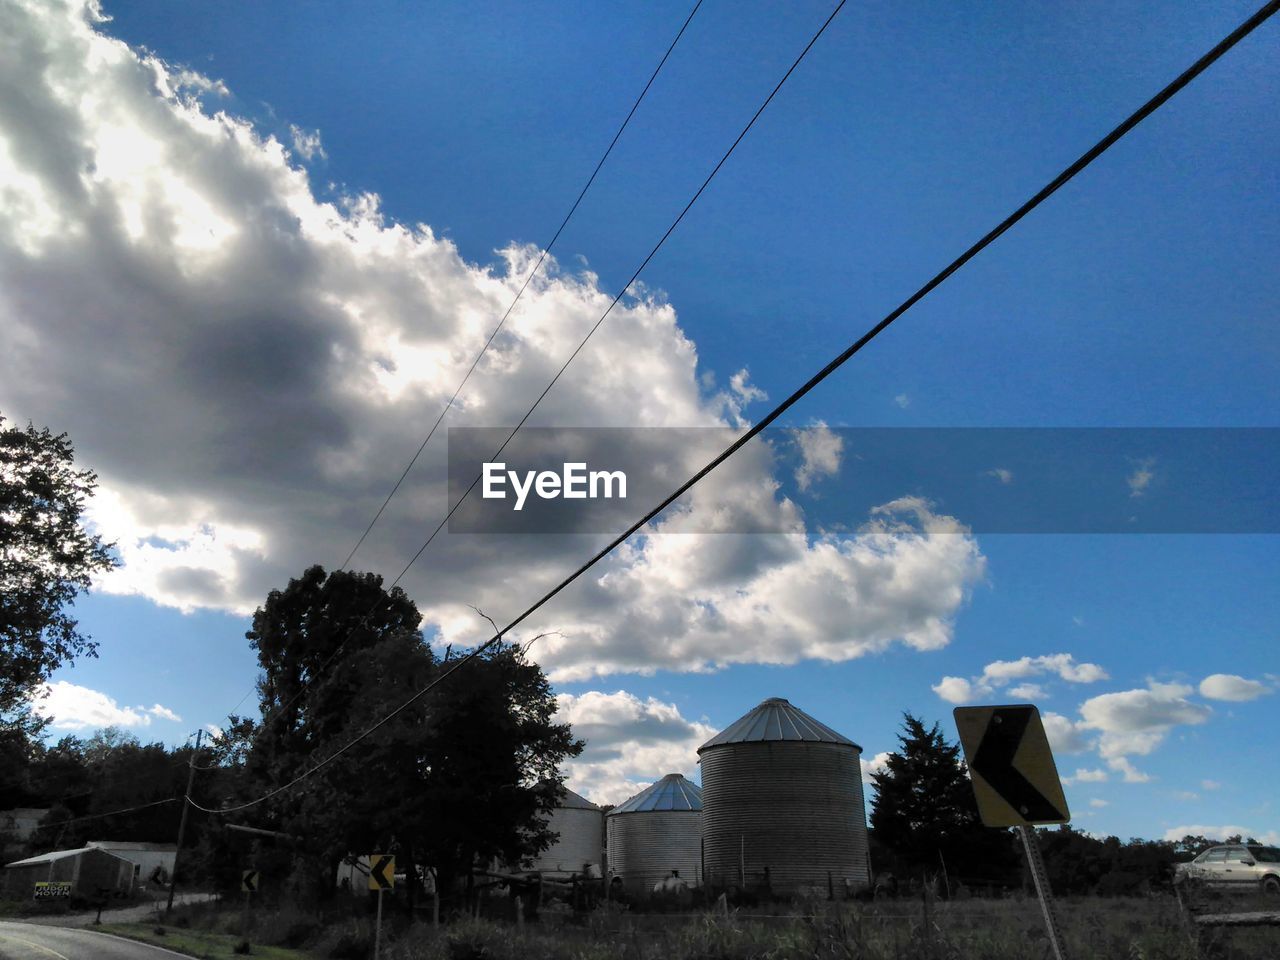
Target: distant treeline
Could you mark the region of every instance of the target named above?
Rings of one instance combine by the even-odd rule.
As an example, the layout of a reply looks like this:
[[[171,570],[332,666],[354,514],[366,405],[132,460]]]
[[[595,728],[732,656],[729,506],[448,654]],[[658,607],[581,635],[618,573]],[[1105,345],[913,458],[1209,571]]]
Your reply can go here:
[[[959,745],[947,741],[936,723],[927,728],[921,720],[906,713],[897,749],[874,776],[870,818],[872,864],[877,875],[892,874],[900,884],[935,883],[944,895],[964,889],[972,893],[998,892],[1027,887],[1031,884],[1017,832],[982,826]],[[1220,840],[1191,835],[1174,842],[1137,839],[1100,838],[1065,826],[1038,832],[1052,887],[1058,894],[1135,895],[1169,885],[1174,863],[1187,860]],[[1240,843],[1240,836],[1226,840]]]

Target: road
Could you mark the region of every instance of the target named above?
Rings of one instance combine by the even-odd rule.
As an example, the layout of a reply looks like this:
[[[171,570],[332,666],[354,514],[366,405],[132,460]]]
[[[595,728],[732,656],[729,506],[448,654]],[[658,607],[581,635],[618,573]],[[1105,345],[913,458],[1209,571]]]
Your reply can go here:
[[[170,960],[175,957],[187,957],[173,951],[143,944],[84,929],[56,927],[18,922],[0,922],[0,960]]]
[[[112,906],[102,912],[102,923],[113,923],[150,920],[154,918],[161,922],[159,915],[164,910],[164,901],[155,901],[124,907]],[[44,917],[34,917],[26,918],[26,922],[48,926],[69,927],[88,927],[93,925],[98,915],[96,909],[77,913],[55,914]],[[175,906],[204,902],[215,899],[215,895],[206,893],[178,893],[175,899]]]

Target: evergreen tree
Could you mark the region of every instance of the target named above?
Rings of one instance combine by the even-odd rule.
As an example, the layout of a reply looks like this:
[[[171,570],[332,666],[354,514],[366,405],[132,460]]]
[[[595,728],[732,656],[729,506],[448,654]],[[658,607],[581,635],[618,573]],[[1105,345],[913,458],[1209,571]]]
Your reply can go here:
[[[927,729],[922,721],[907,712],[899,738],[899,750],[890,754],[883,768],[872,775],[875,796],[871,805],[870,826],[878,848],[889,851],[891,867],[910,877],[941,875],[945,871],[948,882],[1011,883],[1018,877],[1008,832],[983,827],[978,814],[971,784],[957,744],[947,742],[937,723]]]

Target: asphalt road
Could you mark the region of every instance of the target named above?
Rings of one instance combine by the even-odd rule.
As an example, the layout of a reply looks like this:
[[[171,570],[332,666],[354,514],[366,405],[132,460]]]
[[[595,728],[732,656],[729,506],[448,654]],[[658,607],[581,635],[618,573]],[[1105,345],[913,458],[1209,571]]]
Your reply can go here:
[[[174,951],[139,943],[88,930],[57,927],[16,922],[0,922],[0,960],[170,960],[175,957],[187,957]]]

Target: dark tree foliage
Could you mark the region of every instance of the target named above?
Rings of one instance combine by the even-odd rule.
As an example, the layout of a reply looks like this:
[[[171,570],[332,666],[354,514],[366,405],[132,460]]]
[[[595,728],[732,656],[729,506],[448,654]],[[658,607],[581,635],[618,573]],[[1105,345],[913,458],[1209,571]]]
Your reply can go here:
[[[60,666],[71,662],[78,656],[94,656],[95,644],[78,630],[76,620],[67,612],[77,596],[89,587],[92,575],[115,565],[108,545],[82,527],[82,511],[97,482],[93,471],[75,469],[72,445],[65,434],[54,435],[47,429],[6,427],[0,415],[0,718],[11,726],[31,723],[26,707],[30,695]]]
[[[514,863],[544,848],[552,840],[539,816],[554,804],[562,761],[582,750],[566,725],[553,723],[555,704],[545,677],[513,647],[505,644],[462,666],[447,679],[299,785],[246,814],[258,825],[302,838],[294,875],[296,892],[310,898],[333,890],[333,871],[344,856],[396,850],[400,867],[434,868],[443,883],[468,874],[471,863],[498,858]],[[229,757],[244,756],[246,800],[292,779],[335,752],[459,663],[436,658],[419,631],[420,613],[402,590],[384,591],[379,576],[347,572],[327,573],[318,565],[270,596],[256,614],[248,638],[259,656],[262,723],[242,741],[225,745]],[[292,855],[280,850],[280,870]]]
[[[984,827],[979,818],[973,793],[958,744],[948,743],[936,723],[930,729],[909,713],[904,715],[903,731],[899,735],[899,751],[890,754],[883,769],[871,775],[876,794],[871,804],[870,824],[876,847],[888,855],[889,868],[910,877],[946,875],[948,881],[985,884],[1018,882],[1015,850],[1008,832]]]
[[[67,735],[52,745],[36,742],[33,760],[13,783],[19,806],[50,809],[32,838],[19,848],[11,841],[5,853],[17,856],[78,847],[92,840],[174,842],[182,805],[174,799],[182,796],[191,760],[203,767],[209,763],[210,752],[204,750],[195,758],[192,744],[169,748],[160,743],[141,744],[135,736],[110,726],[85,739]],[[221,823],[194,810],[188,822],[187,847],[198,845],[208,830],[221,831]],[[201,785],[215,796],[229,791],[226,771],[216,769],[201,773]],[[198,862],[187,856],[181,869],[189,877],[197,874]]]

